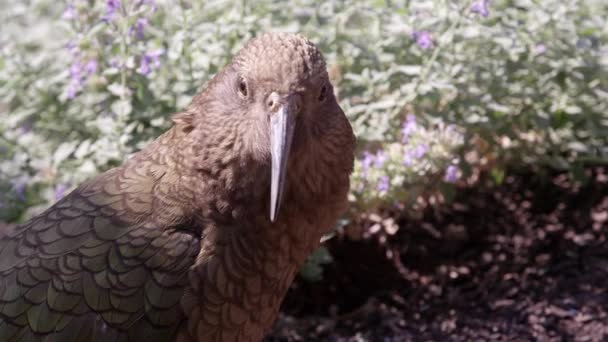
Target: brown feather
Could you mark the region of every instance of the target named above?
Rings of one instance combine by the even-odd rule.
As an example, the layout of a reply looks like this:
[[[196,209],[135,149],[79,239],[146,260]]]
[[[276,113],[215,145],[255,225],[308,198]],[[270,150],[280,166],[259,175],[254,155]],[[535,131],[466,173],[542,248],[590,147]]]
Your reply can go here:
[[[323,56],[311,42],[299,35],[275,33],[263,35],[250,41],[221,72],[217,74],[184,111],[173,116],[173,127],[121,166],[108,171],[85,183],[40,215],[21,225],[0,228],[0,340],[5,341],[233,341],[260,341],[275,319],[281,302],[300,265],[346,208],[350,173],[353,166],[354,138],[351,127],[331,91],[322,97],[318,94],[322,88],[331,90]],[[300,99],[280,211],[274,223],[269,218],[270,138],[267,97],[271,93]]]

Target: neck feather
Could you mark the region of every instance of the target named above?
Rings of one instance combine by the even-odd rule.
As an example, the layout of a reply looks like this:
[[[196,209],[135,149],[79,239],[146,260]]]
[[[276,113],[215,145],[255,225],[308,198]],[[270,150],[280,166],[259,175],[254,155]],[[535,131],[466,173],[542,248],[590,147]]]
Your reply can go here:
[[[275,223],[270,223],[268,216],[269,171],[259,163],[240,154],[243,150],[236,139],[218,139],[201,143],[193,140],[186,143],[185,149],[190,157],[188,166],[196,171],[199,180],[195,185],[196,205],[199,211],[198,223],[202,226],[201,250],[189,274],[190,282],[182,300],[182,307],[187,319],[180,333],[182,341],[261,341],[277,316],[282,300],[299,268],[311,251],[318,246],[321,236],[331,228],[345,208],[352,157],[331,154],[344,151],[330,140],[326,145],[309,145],[297,155],[318,157],[293,161],[288,167],[289,179],[280,213]],[[231,135],[230,130],[225,130],[224,137]]]

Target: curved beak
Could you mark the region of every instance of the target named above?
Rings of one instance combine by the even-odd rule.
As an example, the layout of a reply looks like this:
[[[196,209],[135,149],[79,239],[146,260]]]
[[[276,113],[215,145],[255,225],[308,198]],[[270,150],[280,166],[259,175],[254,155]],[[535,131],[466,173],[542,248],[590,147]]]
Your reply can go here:
[[[270,124],[271,156],[271,179],[270,218],[271,222],[275,221],[279,211],[283,194],[286,174],[287,163],[296,123],[296,115],[297,109],[294,97],[288,97],[286,102],[280,103],[276,112],[271,113]]]

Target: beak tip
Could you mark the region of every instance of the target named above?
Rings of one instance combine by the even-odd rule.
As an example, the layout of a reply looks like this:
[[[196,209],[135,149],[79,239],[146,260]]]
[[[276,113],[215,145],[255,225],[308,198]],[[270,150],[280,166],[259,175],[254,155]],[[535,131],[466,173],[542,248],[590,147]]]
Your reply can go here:
[[[278,209],[276,198],[275,200],[274,195],[273,197],[270,204],[270,208],[269,217],[271,222],[274,223],[276,220],[278,212],[277,208]]]

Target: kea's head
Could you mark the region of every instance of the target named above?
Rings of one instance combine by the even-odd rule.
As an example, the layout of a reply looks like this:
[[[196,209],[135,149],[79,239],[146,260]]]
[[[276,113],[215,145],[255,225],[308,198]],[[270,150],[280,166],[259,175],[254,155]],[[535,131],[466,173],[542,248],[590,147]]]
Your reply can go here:
[[[188,129],[197,129],[202,138],[215,141],[217,145],[225,145],[227,149],[238,149],[240,154],[270,169],[270,218],[274,222],[279,209],[290,164],[297,162],[306,146],[331,138],[330,134],[341,134],[335,125],[339,122],[346,135],[352,137],[352,131],[335,97],[332,85],[329,80],[323,56],[313,43],[301,35],[285,33],[268,33],[252,39],[240,50],[229,64],[212,79],[205,89],[193,102],[189,111],[191,115],[179,116],[175,121]],[[344,146],[346,153],[352,153],[353,146]],[[312,155],[307,158],[320,157]],[[308,148],[308,152],[316,150]]]

